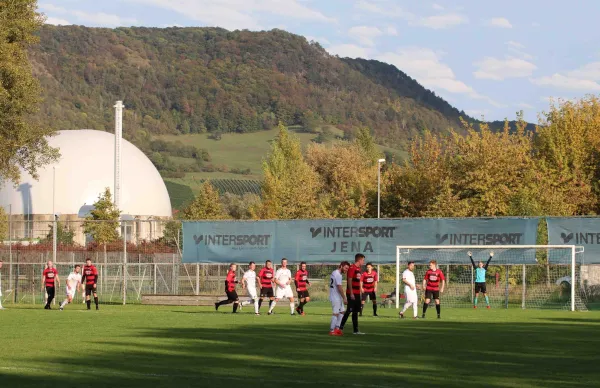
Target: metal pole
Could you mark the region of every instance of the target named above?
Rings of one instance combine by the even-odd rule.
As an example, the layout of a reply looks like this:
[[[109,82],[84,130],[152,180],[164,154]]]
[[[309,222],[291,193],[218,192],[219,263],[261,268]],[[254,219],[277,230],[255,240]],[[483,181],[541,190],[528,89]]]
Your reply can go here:
[[[526,266],[524,263],[522,266],[522,309],[525,309],[526,289]]]
[[[509,290],[509,267],[510,266],[506,265],[506,273],[505,292],[505,308],[508,309]]]
[[[381,169],[381,165],[378,161],[378,188],[377,207],[377,217],[379,220],[380,216],[380,181]]]
[[[472,265],[471,268],[471,302],[474,303],[474,270]]]
[[[126,303],[127,285],[127,229],[127,225],[125,221],[122,222],[124,228],[123,233],[123,305],[127,304]]]
[[[198,263],[196,263],[196,295],[199,295],[200,287],[200,264]]]
[[[12,274],[13,268],[12,244],[12,204],[10,204],[9,207],[9,226],[8,224],[9,230],[9,286],[11,290],[14,290],[13,284],[14,286]]]
[[[575,265],[575,261],[576,255],[575,246],[572,246],[571,249],[571,303],[571,311],[575,311],[575,290],[576,276],[575,269],[576,269]]]
[[[153,292],[156,296],[157,290],[157,265],[158,264],[154,263],[154,269],[153,280],[153,284],[154,292]]]
[[[55,172],[56,168],[54,166],[53,168],[53,180],[52,197],[52,201],[53,223],[53,251],[52,258],[53,262],[56,262],[57,248],[57,222],[58,218],[55,211]]]

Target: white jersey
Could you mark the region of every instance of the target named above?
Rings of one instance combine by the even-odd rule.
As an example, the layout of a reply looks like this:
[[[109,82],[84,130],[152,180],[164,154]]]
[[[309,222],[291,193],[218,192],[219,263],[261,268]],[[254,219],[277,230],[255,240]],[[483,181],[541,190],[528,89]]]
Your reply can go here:
[[[256,274],[254,270],[247,270],[244,274],[242,279],[246,281],[246,286],[250,289],[256,289]]]
[[[279,268],[276,272],[275,277],[276,283],[278,287],[285,288],[287,283],[291,278],[291,273],[289,269],[285,268]],[[279,284],[282,283],[285,285],[283,287]]]
[[[337,286],[341,286],[343,283],[343,278],[341,273],[339,269],[337,269],[331,274],[330,279],[330,285],[329,300],[332,301],[340,299],[342,299],[342,297],[339,292]]]
[[[417,292],[416,287],[416,282],[414,274],[411,270],[407,269],[402,273],[402,279],[407,281],[408,283],[414,287],[414,289],[411,289],[409,285],[405,283],[404,290],[407,300],[413,301],[414,300],[416,301]]]
[[[73,272],[68,277],[66,282],[68,287],[74,289],[82,282],[82,275],[77,273]]]

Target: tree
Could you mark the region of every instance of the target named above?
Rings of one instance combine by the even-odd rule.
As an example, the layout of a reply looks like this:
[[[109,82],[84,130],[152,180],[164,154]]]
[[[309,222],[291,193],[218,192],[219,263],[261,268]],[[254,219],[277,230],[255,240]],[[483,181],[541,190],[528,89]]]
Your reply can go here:
[[[299,139],[289,132],[284,125],[280,124],[278,137],[273,141],[270,154],[263,162],[264,179],[262,185],[262,203],[253,210],[254,217],[265,219],[291,219],[324,217],[326,213],[319,200],[322,186],[318,175],[305,161],[301,151],[301,147]]]
[[[261,200],[259,196],[253,193],[245,193],[242,195],[237,195],[226,191],[221,197],[221,202],[225,213],[234,219],[252,219],[252,214],[251,209],[259,206]]]
[[[67,225],[60,221],[57,221],[56,226],[57,224],[57,235],[56,237],[58,245],[74,245],[74,233]],[[50,229],[47,235],[45,240],[48,242],[52,242],[53,238],[53,234],[54,224],[49,225]]]
[[[182,212],[182,219],[187,220],[213,220],[224,219],[225,217],[220,200],[219,192],[215,188],[209,181],[204,181],[200,187],[198,194],[194,199]]]
[[[17,184],[20,180],[21,168],[35,178],[38,176],[37,169],[58,159],[59,155],[58,150],[49,146],[46,138],[56,132],[51,128],[30,119],[36,113],[41,91],[39,83],[33,75],[27,52],[28,47],[37,42],[36,32],[43,24],[44,18],[36,12],[37,0],[5,0],[0,7],[0,177]]]
[[[103,194],[99,195],[98,200],[93,204],[93,208],[90,213],[86,218],[83,224],[84,232],[92,237],[95,242],[103,245],[106,259],[106,245],[111,242],[118,240],[119,236],[118,230],[119,224],[120,210],[116,208],[113,202],[110,190],[107,186]]]
[[[369,128],[365,127],[360,127],[355,136],[355,141],[358,146],[362,149],[364,155],[371,163],[375,164],[377,160],[381,157],[381,152],[379,152],[372,136]]]
[[[3,207],[0,207],[0,240],[3,241],[7,238],[8,232],[8,223],[9,221],[8,216],[5,211]]]

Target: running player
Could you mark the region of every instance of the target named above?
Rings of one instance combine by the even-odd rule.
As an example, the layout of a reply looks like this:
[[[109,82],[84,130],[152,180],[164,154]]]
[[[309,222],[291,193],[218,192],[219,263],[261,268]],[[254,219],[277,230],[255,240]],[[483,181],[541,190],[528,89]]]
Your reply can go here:
[[[215,310],[218,310],[219,306],[227,304],[233,303],[233,313],[237,313],[239,302],[239,298],[236,291],[236,286],[238,282],[236,278],[236,274],[237,264],[230,264],[229,270],[226,277],[225,284],[225,291],[228,299],[215,303]]]
[[[304,311],[304,307],[310,300],[308,288],[310,285],[308,278],[308,271],[306,270],[307,262],[301,262],[300,269],[296,272],[295,277],[295,283],[299,301],[299,305],[295,310],[301,315],[305,315]]]
[[[474,308],[477,309],[478,299],[479,293],[482,292],[485,298],[487,309],[490,309],[489,299],[487,295],[486,282],[486,274],[488,266],[494,255],[494,253],[490,251],[490,256],[485,265],[481,261],[476,265],[472,257],[472,253],[468,252],[469,257],[473,267],[475,271],[475,289]]]
[[[0,310],[2,310],[5,308],[2,305],[2,275],[0,271]],[[3,263],[3,262],[0,258],[0,269],[2,269]]]
[[[260,270],[258,276],[260,284],[261,289],[259,303],[259,310],[265,297],[269,298],[269,308],[270,308],[274,299],[273,285],[274,271],[271,260],[267,260],[264,267]]]
[[[437,319],[441,318],[440,294],[444,292],[445,282],[445,277],[441,270],[437,268],[437,263],[434,259],[429,262],[429,268],[425,275],[423,282],[423,287],[425,290],[425,301],[423,305],[423,309],[422,318],[425,318],[426,311],[432,298],[435,300],[437,315]],[[439,286],[441,281],[441,287]]]
[[[55,290],[59,287],[60,281],[58,274],[58,271],[54,267],[52,261],[47,261],[47,268],[43,271],[42,281],[45,286],[48,297],[46,302],[45,309],[51,309],[50,305],[55,296]]]
[[[91,302],[90,298],[93,293],[96,310],[99,310],[99,302],[97,292],[98,271],[96,267],[92,263],[91,259],[87,257],[86,263],[83,269],[82,283],[85,282],[85,298],[87,307],[87,311],[91,309]]]
[[[295,305],[294,300],[293,293],[290,285],[292,278],[290,270],[287,267],[287,259],[283,258],[281,261],[281,266],[276,272],[274,279],[277,285],[275,299],[271,305],[268,314],[271,315],[278,301],[284,298],[288,298],[290,306],[291,315],[294,315],[294,309]]]
[[[247,290],[250,301],[241,302],[240,307],[247,305],[254,304],[255,310],[255,315],[260,315],[259,310],[259,300],[256,287],[257,281],[255,270],[256,266],[255,262],[250,261],[248,270],[243,274],[242,283],[242,288]]]
[[[415,277],[413,272],[415,267],[414,262],[410,261],[407,268],[402,275],[402,281],[404,284],[404,292],[406,296],[406,302],[402,310],[399,314],[400,318],[404,318],[404,313],[412,304],[413,310],[413,319],[418,319],[418,304],[417,289],[420,288],[416,283]]]
[[[347,288],[346,292],[347,296],[348,307],[341,322],[340,328],[343,332],[346,321],[352,312],[353,334],[361,335],[365,333],[359,332],[358,325],[358,317],[361,307],[360,281],[361,277],[361,269],[365,259],[364,255],[359,253],[355,255],[355,263],[349,267],[347,278]]]
[[[73,272],[69,275],[66,281],[66,298],[60,306],[61,312],[67,304],[71,303],[75,295],[76,291],[80,291],[82,287],[81,288],[82,280],[82,276],[80,273],[81,265],[76,265]]]
[[[378,281],[378,276],[377,272],[373,270],[373,263],[367,263],[366,265],[367,271],[362,274],[360,282],[361,294],[362,296],[361,301],[361,305],[360,316],[362,316],[362,312],[367,298],[369,298],[373,305],[373,316],[377,318],[377,304],[376,297]]]
[[[347,261],[343,261],[339,266],[330,276],[329,295],[329,299],[332,305],[332,315],[329,335],[334,336],[341,336],[344,334],[340,329],[340,325],[344,315],[345,309],[344,307],[347,303],[346,295],[343,289],[343,274],[347,272],[350,265]]]

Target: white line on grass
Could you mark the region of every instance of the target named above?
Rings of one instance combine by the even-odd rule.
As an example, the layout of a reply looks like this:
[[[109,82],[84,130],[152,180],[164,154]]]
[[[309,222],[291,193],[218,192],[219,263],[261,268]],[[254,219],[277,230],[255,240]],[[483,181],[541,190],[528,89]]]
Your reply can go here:
[[[102,376],[110,375],[132,377],[132,376],[145,377],[176,378],[180,378],[195,379],[199,377],[198,375],[167,374],[151,373],[128,372],[124,372],[100,370],[91,370],[69,370],[68,373],[92,375],[95,374]],[[333,385],[338,386],[340,382],[332,382],[322,381],[316,382],[312,381],[290,380],[269,378],[268,381],[277,383],[288,384],[319,385]],[[0,366],[0,371],[27,372],[25,371],[47,374],[49,369],[22,367],[4,367]],[[256,379],[253,377],[246,377],[246,378],[231,376],[217,376],[213,375],[209,376],[204,375],[203,378],[213,378],[219,380],[248,381],[250,379]],[[349,386],[359,388],[396,388],[396,386],[368,384],[345,384]]]

